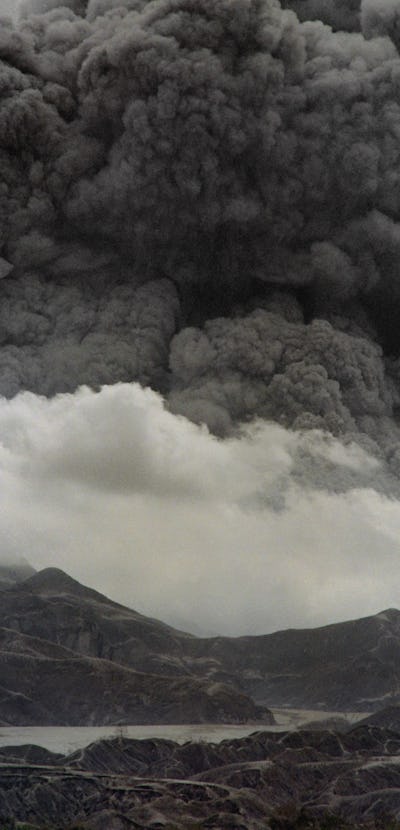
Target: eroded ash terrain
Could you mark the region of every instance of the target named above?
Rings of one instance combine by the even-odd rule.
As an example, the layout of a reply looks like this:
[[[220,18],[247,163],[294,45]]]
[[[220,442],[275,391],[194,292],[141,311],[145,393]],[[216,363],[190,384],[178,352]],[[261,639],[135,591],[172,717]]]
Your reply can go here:
[[[187,743],[181,745],[169,740],[131,740],[121,737],[97,742],[67,757],[32,746],[4,748],[0,750],[0,816],[5,826],[12,826],[12,822],[27,822],[31,828],[69,828],[78,826],[95,830],[127,830],[133,828],[164,828],[182,830],[201,828],[256,830],[273,830],[277,828],[358,827],[395,827],[394,822],[400,818],[400,714],[398,710],[395,729],[366,722],[343,733],[326,730],[301,730],[283,733],[258,731],[245,738],[214,743]],[[393,708],[391,716],[393,726],[396,719]]]

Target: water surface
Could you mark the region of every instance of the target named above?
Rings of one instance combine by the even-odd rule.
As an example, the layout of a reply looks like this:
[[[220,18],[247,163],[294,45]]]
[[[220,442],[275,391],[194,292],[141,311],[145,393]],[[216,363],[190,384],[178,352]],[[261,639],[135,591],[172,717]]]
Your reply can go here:
[[[312,720],[321,720],[341,713],[294,709],[272,709],[276,722],[275,727],[258,723],[234,725],[230,724],[200,724],[166,725],[100,726],[72,727],[60,726],[0,727],[0,746],[13,746],[25,744],[33,744],[67,755],[99,739],[121,736],[136,739],[159,738],[170,739],[182,744],[188,741],[197,741],[218,742],[228,739],[244,737],[256,731],[276,731],[296,728],[300,725]],[[369,713],[346,713],[345,716],[352,724]]]

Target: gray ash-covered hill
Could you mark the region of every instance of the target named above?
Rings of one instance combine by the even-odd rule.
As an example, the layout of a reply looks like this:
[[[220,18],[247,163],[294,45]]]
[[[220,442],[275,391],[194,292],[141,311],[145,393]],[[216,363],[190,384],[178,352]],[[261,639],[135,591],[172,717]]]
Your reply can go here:
[[[54,648],[53,656],[48,655],[48,642],[40,649],[40,640],[19,635],[20,639],[16,646],[3,640],[0,653],[1,680],[0,685],[0,721],[5,725],[91,725],[117,724],[229,722],[240,723],[251,721],[270,723],[273,719],[268,710],[256,705],[249,697],[226,685],[198,677],[171,677],[141,673],[104,659],[85,657],[61,647]]]
[[[400,702],[400,610],[389,609],[372,616],[313,629],[298,630],[290,629],[263,636],[234,638],[216,638],[196,643],[197,651],[221,662],[227,672],[240,671],[243,688],[257,700],[268,700],[269,704],[348,711],[371,711],[380,708],[390,702]]]
[[[24,634],[51,641],[86,656],[110,660],[142,671],[171,676],[192,673],[185,669],[179,658],[185,651],[184,644],[192,635],[180,632],[157,620],[146,617],[111,600],[94,590],[82,585],[61,570],[54,568],[46,568],[2,594],[0,608],[0,626],[17,630]]]
[[[98,592],[84,586],[58,569],[48,568],[1,593],[0,627],[28,638],[35,638],[71,652],[74,659],[72,676],[81,669],[107,686],[109,673],[120,672],[130,689],[134,672],[136,687],[140,673],[159,678],[152,686],[152,695],[163,679],[183,690],[185,684],[189,694],[199,694],[199,683],[209,690],[209,697],[217,694],[232,696],[226,711],[226,720],[242,719],[237,713],[243,706],[247,712],[243,719],[256,719],[257,714],[250,701],[246,710],[243,695],[249,696],[260,706],[292,706],[347,711],[375,711],[390,702],[400,701],[399,671],[400,659],[400,612],[393,609],[365,618],[314,629],[281,631],[263,636],[201,638],[175,629],[157,620],[146,617],[107,598]],[[26,638],[20,646],[7,644],[7,663],[23,659],[33,645]],[[194,720],[206,719],[187,704],[177,721],[186,722],[191,712]],[[158,703],[156,721],[161,717],[172,723],[172,714],[163,714]],[[26,692],[19,684],[17,670],[12,693]],[[235,714],[229,715],[230,705],[236,706]],[[47,667],[42,654],[38,665]],[[61,655],[60,661],[71,659]]]
[[[174,639],[189,637],[116,604],[55,569],[46,570],[1,593],[0,662],[0,723],[18,725],[96,725],[126,723],[273,722],[272,714],[235,687],[194,673],[173,671]],[[138,652],[138,665],[132,666],[112,658],[112,643],[127,640],[127,654]],[[149,654],[149,668],[153,649],[155,653],[167,653],[159,671],[144,671],[144,655]],[[165,669],[171,651],[171,672]]]

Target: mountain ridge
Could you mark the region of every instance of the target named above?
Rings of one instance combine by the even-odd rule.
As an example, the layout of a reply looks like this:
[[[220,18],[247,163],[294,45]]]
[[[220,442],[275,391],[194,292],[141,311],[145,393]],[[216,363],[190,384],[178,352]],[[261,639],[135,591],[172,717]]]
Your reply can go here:
[[[141,615],[114,602],[81,584],[59,569],[46,569],[1,592],[0,617],[0,658],[1,664],[0,723],[19,725],[86,725],[150,723],[255,722],[273,723],[273,716],[266,707],[258,706],[240,689],[195,673],[173,670],[173,653],[177,651],[179,639],[186,640],[191,635],[180,634],[164,624]],[[163,654],[167,646],[172,654],[166,654],[162,672],[145,657],[154,648]],[[122,636],[128,655],[136,654],[138,659],[121,662],[114,652]]]
[[[231,690],[234,718],[242,708],[241,695],[251,699],[253,707],[287,706],[334,711],[373,711],[390,702],[400,704],[400,611],[390,608],[362,618],[305,629],[288,629],[264,635],[245,635],[241,637],[197,637],[140,614],[83,585],[59,569],[47,568],[2,592],[0,607],[0,628],[67,649],[78,657],[103,661],[103,669],[107,665],[153,677],[186,680],[188,691],[195,680],[208,684],[210,691],[217,683]],[[32,641],[20,641],[18,649],[32,648]],[[158,702],[155,718],[161,716]],[[186,712],[192,710],[187,700]]]
[[[81,597],[83,596],[98,602],[123,610],[127,610],[138,618],[149,622],[153,621],[167,629],[176,630],[171,626],[164,622],[155,618],[147,616],[116,601],[111,599],[97,590],[84,585],[61,569],[54,567],[48,567],[36,572],[26,579],[13,586],[15,588],[21,588],[25,586],[30,592],[47,592],[56,596],[63,592]],[[188,633],[187,636],[193,636]]]
[[[346,626],[365,621],[381,619],[383,621],[390,621],[390,617],[397,619],[400,627],[400,609],[389,607],[371,614],[316,626],[310,626],[302,627],[292,626],[263,634],[223,635],[219,634],[206,636],[196,635],[166,623],[158,618],[146,615],[130,607],[116,601],[99,591],[83,584],[60,568],[53,566],[48,566],[32,574],[13,587],[19,589],[25,586],[31,590],[48,588],[52,592],[57,593],[64,587],[74,594],[90,596],[112,606],[128,611],[145,620],[154,621],[163,626],[186,636],[202,640],[254,640],[291,633],[302,634],[318,631],[336,629],[340,626]]]

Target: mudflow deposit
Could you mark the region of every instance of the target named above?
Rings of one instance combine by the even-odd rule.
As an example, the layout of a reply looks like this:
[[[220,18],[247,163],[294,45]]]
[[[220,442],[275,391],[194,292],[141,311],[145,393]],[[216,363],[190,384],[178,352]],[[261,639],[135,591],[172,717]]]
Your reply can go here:
[[[16,21],[2,20],[0,40],[1,123],[0,252],[0,394],[11,398],[24,389],[47,396],[75,390],[82,383],[97,390],[101,385],[137,381],[162,393],[170,410],[207,425],[218,436],[228,436],[237,425],[257,418],[275,420],[294,429],[320,428],[363,447],[380,461],[381,487],[399,493],[398,409],[400,398],[400,292],[398,274],[400,243],[400,112],[399,1],[287,0],[283,8],[274,0],[66,0],[22,0]]]

